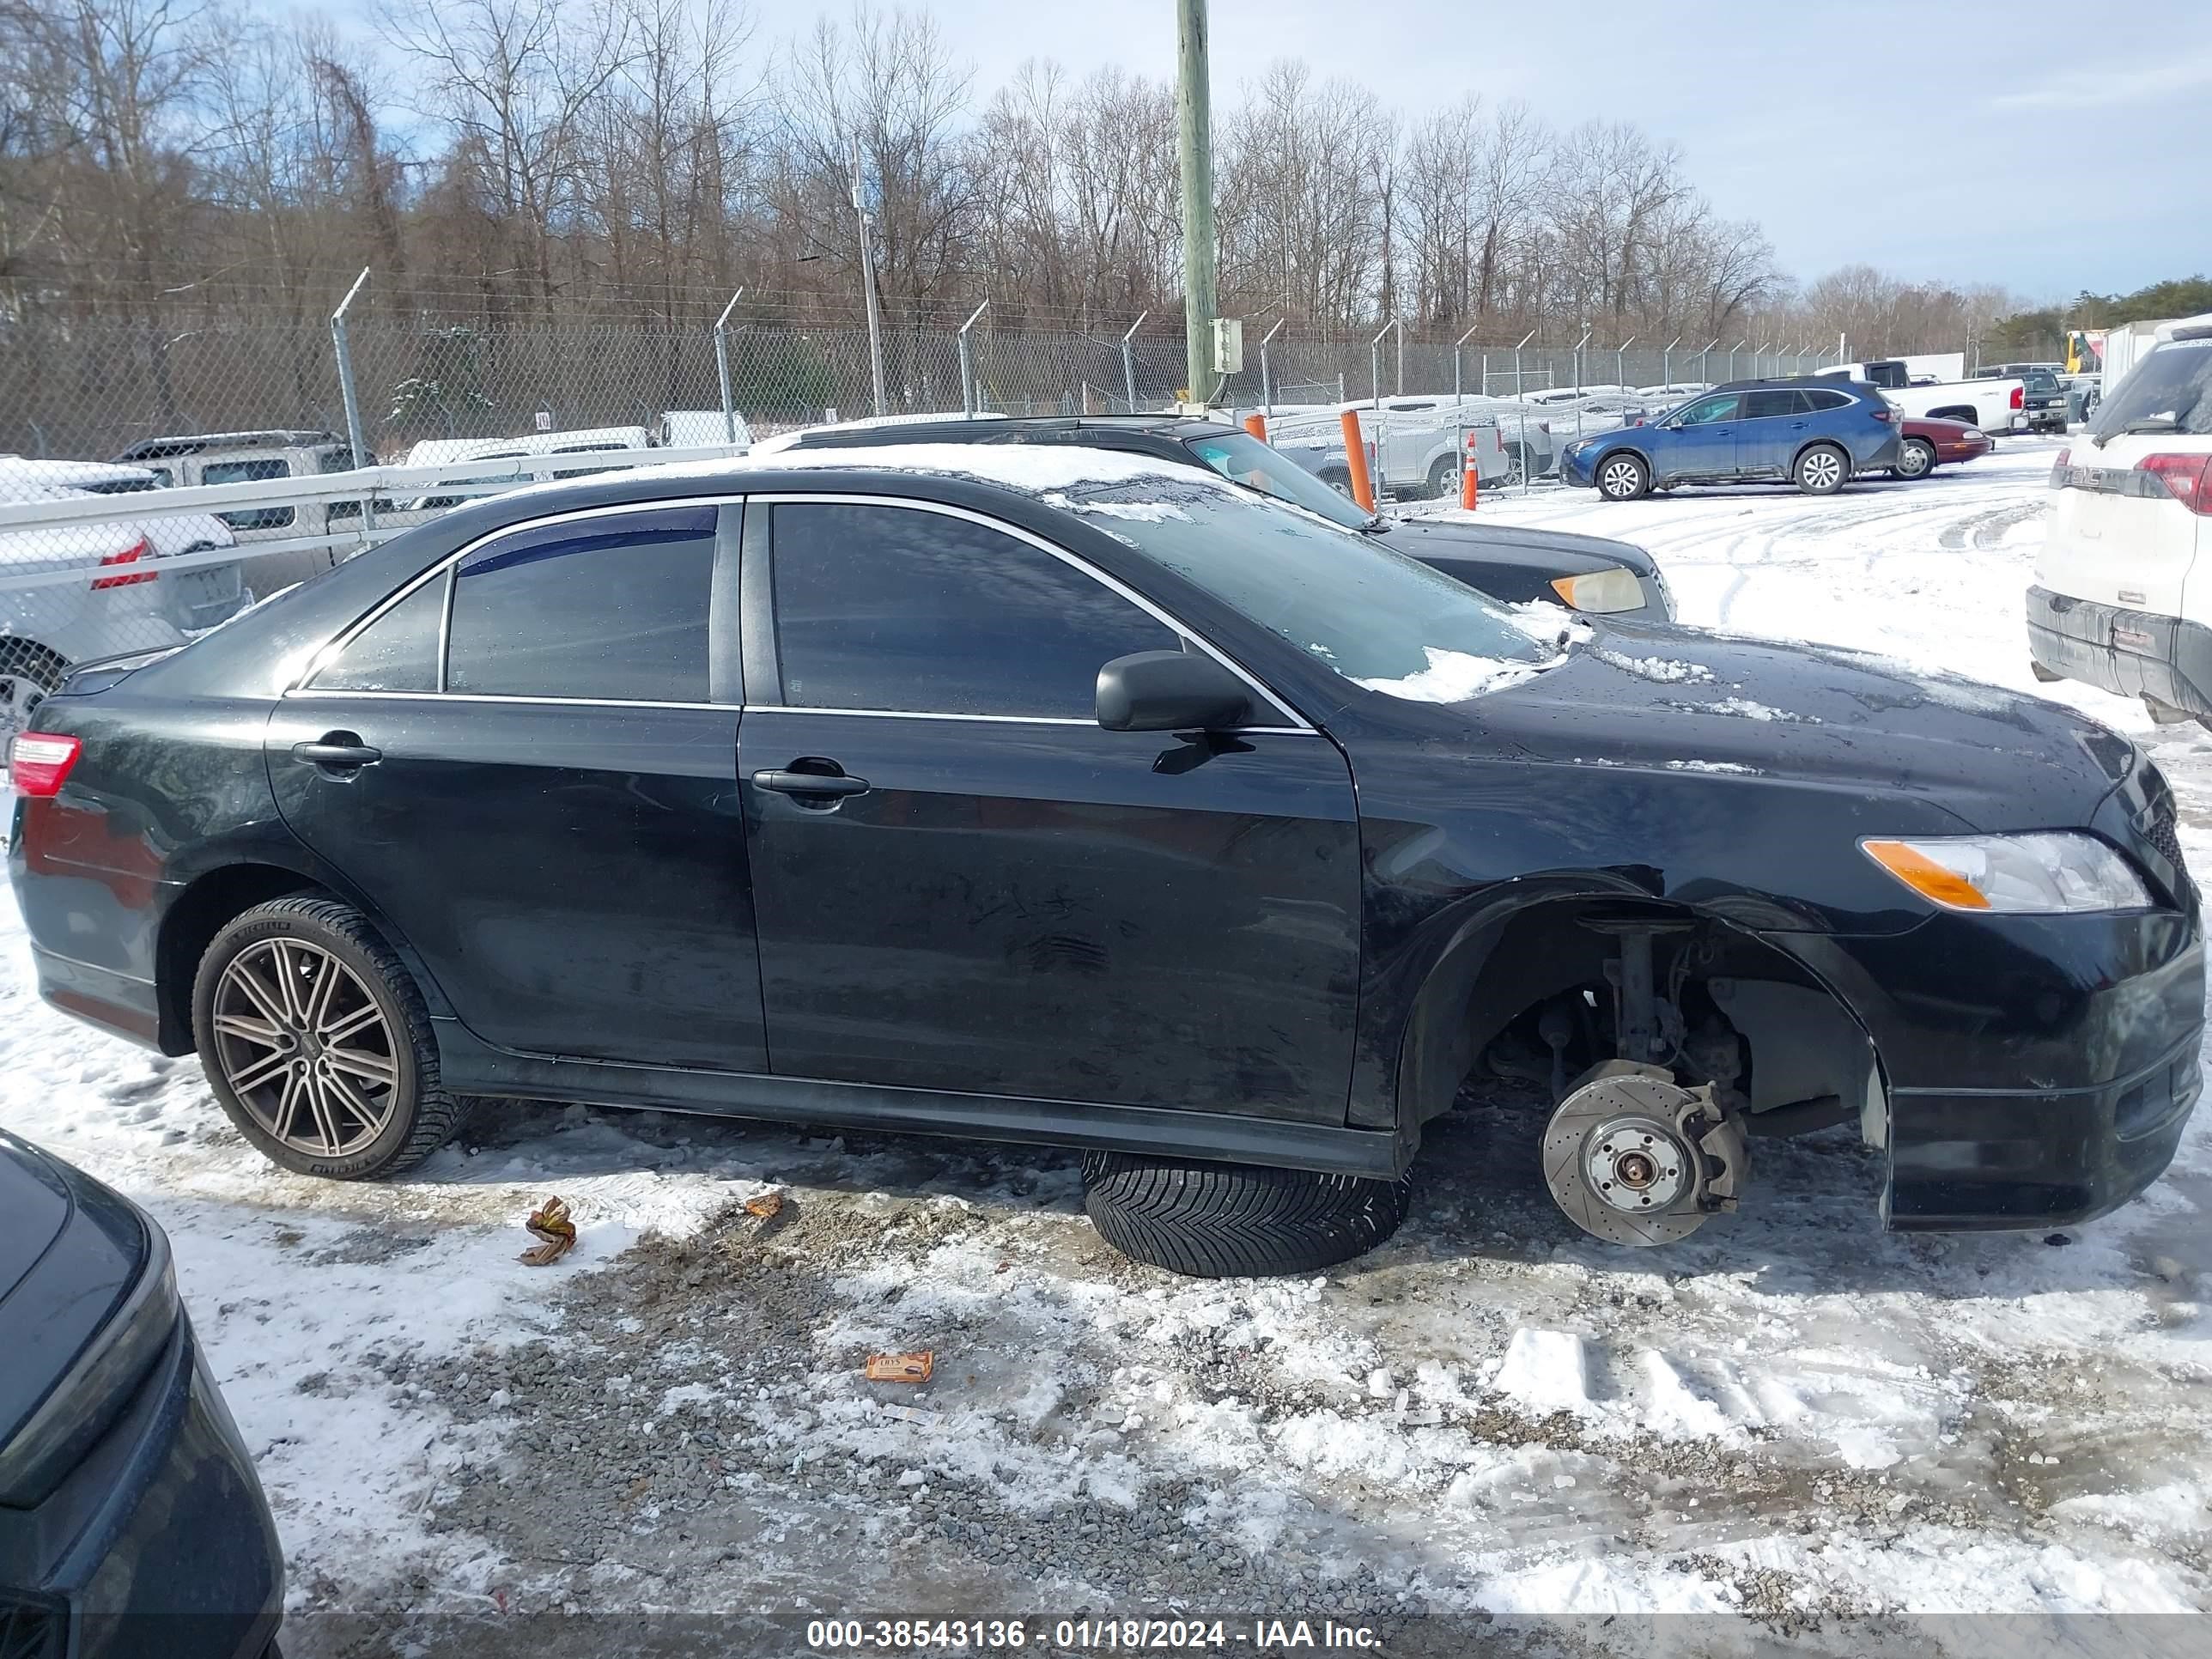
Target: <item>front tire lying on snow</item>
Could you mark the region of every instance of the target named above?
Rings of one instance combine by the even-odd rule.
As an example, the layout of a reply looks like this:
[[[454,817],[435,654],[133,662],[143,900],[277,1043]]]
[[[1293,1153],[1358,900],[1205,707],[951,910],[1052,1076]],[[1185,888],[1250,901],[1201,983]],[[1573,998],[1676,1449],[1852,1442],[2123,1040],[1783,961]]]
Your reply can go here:
[[[1277,1168],[1176,1160],[1121,1153],[1091,1153],[1084,1160],[1086,1210],[1103,1239],[1136,1261],[1200,1278],[1312,1273],[1357,1256],[1389,1239],[1404,1220],[1409,1200],[1409,1180],[1377,1181]]]

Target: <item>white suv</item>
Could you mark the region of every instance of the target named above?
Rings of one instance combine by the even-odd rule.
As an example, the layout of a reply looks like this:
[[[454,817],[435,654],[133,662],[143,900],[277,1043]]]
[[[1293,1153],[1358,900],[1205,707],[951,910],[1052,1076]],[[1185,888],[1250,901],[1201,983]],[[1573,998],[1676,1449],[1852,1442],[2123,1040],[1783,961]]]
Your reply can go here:
[[[2154,718],[2169,722],[2194,718],[2212,726],[2212,316],[2170,325],[2157,344],[2100,404],[2087,438],[2060,453],[2050,480],[2058,496],[2027,603],[2030,649],[2038,678],[2078,680],[2143,701]]]

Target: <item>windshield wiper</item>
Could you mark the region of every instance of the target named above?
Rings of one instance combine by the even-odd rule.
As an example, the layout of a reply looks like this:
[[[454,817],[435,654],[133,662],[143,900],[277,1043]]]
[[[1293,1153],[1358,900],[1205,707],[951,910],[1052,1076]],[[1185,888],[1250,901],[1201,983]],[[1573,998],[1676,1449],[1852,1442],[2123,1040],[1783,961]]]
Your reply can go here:
[[[2180,418],[2175,416],[2155,416],[2129,421],[2120,427],[2118,431],[2093,434],[2092,441],[2100,449],[2103,448],[2112,435],[2141,435],[2158,433],[2178,432],[2182,429]]]

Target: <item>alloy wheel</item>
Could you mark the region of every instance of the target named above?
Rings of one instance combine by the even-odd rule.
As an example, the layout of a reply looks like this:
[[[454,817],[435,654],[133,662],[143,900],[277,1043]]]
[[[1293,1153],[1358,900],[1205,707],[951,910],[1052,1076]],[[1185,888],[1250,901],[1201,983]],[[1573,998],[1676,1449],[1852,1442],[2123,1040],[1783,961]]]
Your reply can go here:
[[[218,1062],[233,1094],[272,1137],[291,1149],[313,1157],[344,1157],[369,1145],[387,1127],[398,1103],[398,1063],[391,1026],[368,987],[332,953],[302,939],[278,938],[253,942],[225,966],[216,988],[213,1014]]]
[[[1604,494],[1614,499],[1628,499],[1637,493],[1640,481],[1640,473],[1635,463],[1625,459],[1609,464],[1601,471],[1601,483]]]
[[[1814,491],[1824,493],[1838,486],[1841,479],[1841,464],[1832,452],[1820,449],[1808,457],[1802,464],[1804,482]]]

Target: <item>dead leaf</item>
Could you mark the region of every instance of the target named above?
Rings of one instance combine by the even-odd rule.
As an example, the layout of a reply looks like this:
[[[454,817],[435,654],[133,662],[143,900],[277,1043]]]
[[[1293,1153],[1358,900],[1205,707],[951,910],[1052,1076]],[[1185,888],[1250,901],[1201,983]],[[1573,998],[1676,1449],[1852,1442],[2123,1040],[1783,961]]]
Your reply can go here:
[[[865,1376],[870,1382],[926,1382],[930,1379],[933,1368],[933,1352],[929,1350],[914,1352],[871,1355],[866,1358]]]
[[[779,1213],[786,1202],[781,1192],[770,1191],[745,1200],[743,1206],[746,1212],[762,1220],[770,1219]]]
[[[525,1264],[535,1267],[552,1264],[575,1245],[577,1234],[566,1201],[555,1195],[531,1214],[525,1222],[527,1231],[542,1242],[522,1252],[519,1259]]]
[[[997,1273],[1003,1273],[1010,1270],[1013,1264],[1011,1260],[1002,1260],[997,1263],[994,1272]]]

